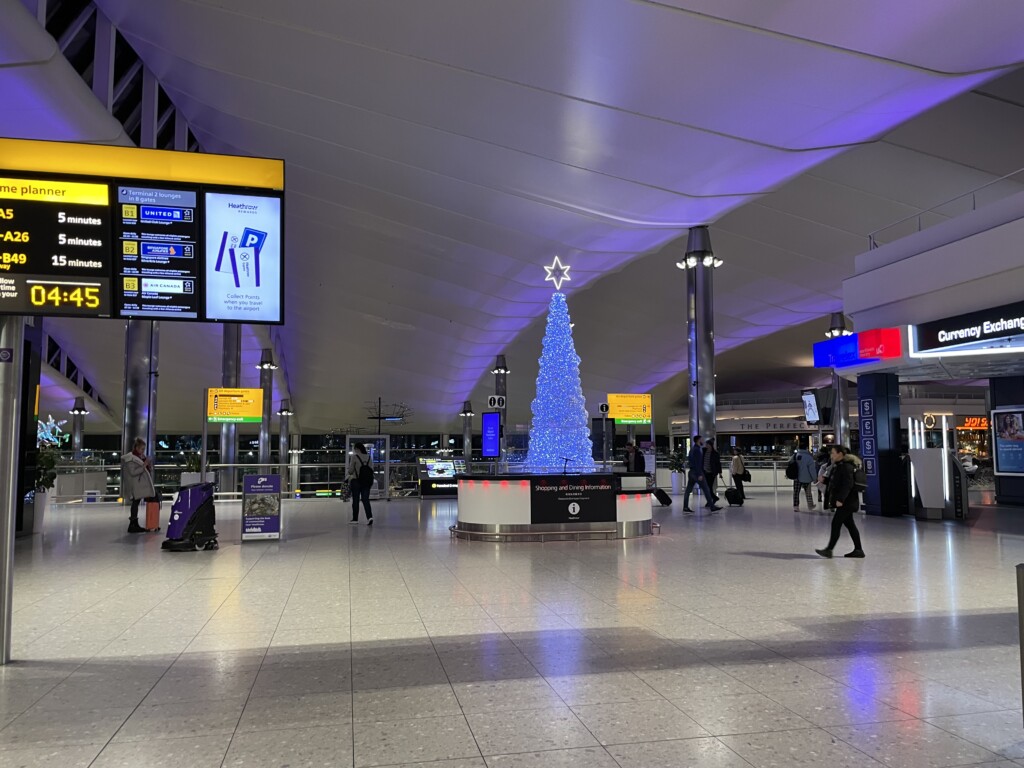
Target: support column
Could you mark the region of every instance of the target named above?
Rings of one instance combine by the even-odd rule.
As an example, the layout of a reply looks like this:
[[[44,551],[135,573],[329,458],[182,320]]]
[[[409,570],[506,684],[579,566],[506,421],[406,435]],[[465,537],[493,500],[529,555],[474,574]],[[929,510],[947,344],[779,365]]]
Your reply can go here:
[[[225,323],[222,327],[222,388],[238,388],[240,384],[241,346],[241,325],[237,323]],[[237,426],[233,423],[221,424],[219,444],[219,455],[221,464],[233,465],[221,472],[221,491],[232,493],[237,492],[237,471],[234,466],[237,462]]]
[[[290,404],[290,400],[282,400],[278,411],[279,421],[279,455],[278,464],[285,465],[289,462],[290,440],[290,416],[293,415]],[[288,483],[289,478],[286,474],[282,472],[282,490],[286,492],[290,490]]]
[[[150,456],[155,449],[156,433],[159,333],[159,321],[128,320],[126,331],[125,362],[124,414],[122,441],[122,453],[130,453],[135,437],[142,437],[147,443],[147,450]]]
[[[860,453],[869,485],[863,499],[863,506],[867,514],[897,517],[908,513],[908,487],[900,457],[901,441],[901,425],[898,376],[894,374],[873,373],[859,375],[857,383],[860,444]]]
[[[706,437],[715,437],[716,414],[713,288],[713,255],[708,228],[702,226],[689,229],[686,258],[690,266],[686,271],[687,279],[687,329],[689,374],[690,378],[689,399],[690,433]]]
[[[496,364],[492,372],[495,376],[495,395],[500,398],[499,403],[503,404],[497,409],[500,414],[500,452],[498,466],[498,473],[507,473],[507,376],[509,372],[506,361],[505,355],[497,355]]]
[[[8,664],[11,660],[14,549],[16,530],[16,519],[21,500],[18,481],[20,452],[24,334],[24,318],[20,316],[0,316],[0,664]]]
[[[263,411],[259,434],[258,462],[261,467],[261,472],[267,472],[270,464],[271,444],[272,403],[273,391],[273,371],[277,366],[273,363],[272,349],[266,348],[262,350],[260,369],[260,386],[263,391]]]
[[[296,447],[290,450],[287,460],[289,463],[289,472],[290,476],[289,485],[292,494],[298,497],[301,491],[300,474],[301,448],[301,436],[297,434],[295,443]]]
[[[474,415],[470,401],[464,401],[462,412],[460,414],[463,419],[463,455],[467,473],[471,473],[472,441],[472,419]]]
[[[835,392],[833,415],[833,425],[836,443],[850,448],[849,405],[847,382],[833,368],[832,377],[832,385]]]
[[[82,456],[85,421],[85,417],[88,413],[84,404],[84,397],[76,397],[72,408],[70,412],[72,419],[71,442],[75,460],[81,460]]]

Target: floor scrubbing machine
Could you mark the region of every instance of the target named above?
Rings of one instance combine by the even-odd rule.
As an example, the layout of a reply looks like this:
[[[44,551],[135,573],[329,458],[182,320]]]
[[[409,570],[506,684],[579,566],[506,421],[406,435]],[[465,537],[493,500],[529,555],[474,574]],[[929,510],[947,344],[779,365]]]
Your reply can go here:
[[[219,548],[215,527],[214,484],[209,481],[181,487],[173,504],[167,528],[167,538],[162,544],[163,549],[174,551],[214,550]]]

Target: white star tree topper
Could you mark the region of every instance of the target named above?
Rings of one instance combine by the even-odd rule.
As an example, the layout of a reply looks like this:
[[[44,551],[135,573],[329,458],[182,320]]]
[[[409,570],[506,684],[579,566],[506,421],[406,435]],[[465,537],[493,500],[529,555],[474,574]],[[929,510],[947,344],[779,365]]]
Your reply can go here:
[[[547,274],[544,281],[552,281],[556,291],[560,291],[561,282],[572,281],[569,275],[570,265],[563,265],[560,261],[559,256],[555,255],[552,266],[543,266]]]

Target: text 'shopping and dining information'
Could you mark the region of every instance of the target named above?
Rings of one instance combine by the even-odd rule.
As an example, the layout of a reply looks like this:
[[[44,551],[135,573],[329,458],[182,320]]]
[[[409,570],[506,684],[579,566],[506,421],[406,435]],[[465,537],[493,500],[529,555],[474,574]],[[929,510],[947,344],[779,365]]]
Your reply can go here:
[[[0,314],[70,315],[93,317],[111,316],[109,243],[110,211],[108,185],[0,176]]]
[[[181,319],[199,318],[198,282],[200,278],[197,245],[200,236],[197,212],[197,192],[192,190],[141,187],[120,183],[117,187],[117,203],[119,207],[119,314],[124,317],[173,317]]]

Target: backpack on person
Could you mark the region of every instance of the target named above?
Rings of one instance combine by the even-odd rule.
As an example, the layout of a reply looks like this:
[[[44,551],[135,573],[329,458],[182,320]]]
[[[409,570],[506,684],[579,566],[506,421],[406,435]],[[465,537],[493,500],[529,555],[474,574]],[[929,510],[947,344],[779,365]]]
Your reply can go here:
[[[799,463],[795,457],[790,460],[785,469],[785,475],[788,480],[798,480],[800,472]]]
[[[361,485],[368,488],[372,486],[375,479],[375,474],[369,461],[362,464],[357,474],[357,479]]]
[[[854,488],[856,492],[862,494],[866,492],[868,485],[868,481],[865,469],[861,466],[856,468],[855,467],[854,478]]]

